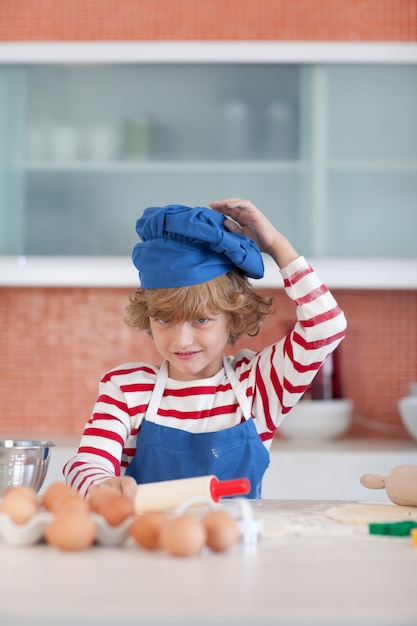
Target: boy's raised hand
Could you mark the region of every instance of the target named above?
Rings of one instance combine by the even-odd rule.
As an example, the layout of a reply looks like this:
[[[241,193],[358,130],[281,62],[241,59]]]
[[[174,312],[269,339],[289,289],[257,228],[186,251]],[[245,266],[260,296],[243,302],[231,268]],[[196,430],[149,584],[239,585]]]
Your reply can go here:
[[[267,252],[263,245],[263,238],[262,234],[265,229],[267,235],[268,226],[269,224],[269,234],[274,228],[257,207],[247,200],[236,198],[231,198],[210,203],[210,207],[220,213],[232,218],[233,221],[230,220],[225,222],[225,227],[232,232],[240,233],[246,235],[256,242],[262,251]]]
[[[229,198],[210,203],[210,207],[220,213],[232,218],[232,220],[225,220],[225,227],[232,232],[240,233],[249,237],[258,244],[261,251],[269,254],[276,262],[280,267],[284,267],[299,256],[288,241],[273,225],[255,205],[248,200],[237,198]]]

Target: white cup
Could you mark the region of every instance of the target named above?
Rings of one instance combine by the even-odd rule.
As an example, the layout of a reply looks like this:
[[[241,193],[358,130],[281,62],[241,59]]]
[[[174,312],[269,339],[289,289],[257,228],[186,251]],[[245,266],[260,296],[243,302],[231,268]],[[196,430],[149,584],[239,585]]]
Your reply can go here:
[[[42,126],[33,125],[28,129],[27,138],[27,145],[26,149],[27,153],[27,158],[32,161],[39,161],[44,160],[47,156],[47,138],[45,130]]]
[[[85,137],[84,151],[86,158],[98,161],[111,161],[117,159],[120,153],[120,134],[118,130],[110,127],[98,126],[87,130]]]
[[[59,125],[52,128],[50,132],[50,154],[52,159],[60,161],[72,161],[77,160],[80,156],[80,132],[76,127],[63,125]]]

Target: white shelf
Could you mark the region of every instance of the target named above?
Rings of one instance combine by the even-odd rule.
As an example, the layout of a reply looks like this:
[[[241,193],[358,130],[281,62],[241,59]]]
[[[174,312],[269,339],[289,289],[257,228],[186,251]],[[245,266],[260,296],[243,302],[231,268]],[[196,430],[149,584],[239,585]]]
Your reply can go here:
[[[206,41],[202,42],[170,41],[146,42],[0,42],[0,62],[9,64],[32,63],[58,64],[63,63],[95,64],[142,63],[278,63],[401,63],[405,64],[417,62],[417,45],[413,42],[315,42],[301,41],[287,42],[265,41]]]
[[[48,286],[107,287],[128,287],[134,289],[139,285],[138,274],[129,257],[102,257],[12,256],[0,256],[0,286]],[[417,259],[381,259],[313,258],[307,259],[330,289],[417,289]],[[282,278],[277,267],[270,257],[264,257],[265,277],[254,282],[255,286],[262,288],[282,288]]]
[[[401,171],[410,171],[412,172],[417,171],[417,161],[411,161],[407,160],[401,161],[366,160],[352,160],[339,160],[329,161],[328,164],[329,169],[340,171],[344,170],[347,171],[352,171],[356,170],[361,171],[381,171],[385,172],[390,171],[396,172]]]
[[[254,161],[248,160],[232,161],[212,160],[191,161],[181,160],[150,160],[140,160],[90,161],[86,160],[68,161],[29,161],[19,166],[17,166],[29,172],[57,171],[61,172],[82,171],[128,172],[147,171],[196,171],[219,170],[240,171],[244,170],[253,171],[297,171],[301,165],[300,161],[260,160]]]
[[[179,160],[167,160],[147,159],[145,160],[133,160],[95,161],[87,160],[65,161],[29,161],[15,166],[29,172],[46,172],[99,171],[120,173],[132,171],[213,171],[217,170],[242,171],[295,171],[307,166],[307,162],[300,160],[276,160],[260,159],[255,161],[249,160],[232,161],[228,160],[201,160],[197,161]],[[384,172],[391,171],[395,172],[402,171],[417,172],[417,161],[352,160],[346,160],[328,161],[327,166],[330,170],[344,171],[379,171]]]

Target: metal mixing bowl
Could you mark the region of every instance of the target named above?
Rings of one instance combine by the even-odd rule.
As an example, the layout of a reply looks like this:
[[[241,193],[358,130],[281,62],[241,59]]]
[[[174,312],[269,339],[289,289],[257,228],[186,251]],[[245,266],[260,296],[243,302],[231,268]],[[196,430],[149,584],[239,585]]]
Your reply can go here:
[[[0,440],[0,498],[8,487],[14,487],[23,485],[31,487],[38,492],[44,481],[48,469],[50,457],[50,448],[56,444],[50,441],[26,440],[19,440],[8,439],[4,440]]]

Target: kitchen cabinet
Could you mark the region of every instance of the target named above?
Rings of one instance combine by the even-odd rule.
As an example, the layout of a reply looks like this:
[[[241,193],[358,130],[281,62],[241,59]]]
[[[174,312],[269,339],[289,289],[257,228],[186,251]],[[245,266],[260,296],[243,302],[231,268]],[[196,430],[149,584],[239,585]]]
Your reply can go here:
[[[174,203],[202,206],[217,198],[240,195],[252,199],[304,255],[324,259],[405,259],[414,264],[417,258],[414,233],[417,229],[417,54],[412,46],[402,62],[370,61],[347,55],[342,62],[335,62],[329,50],[327,63],[321,57],[248,60],[207,57],[200,63],[190,47],[188,58],[177,62],[169,58],[169,47],[162,58],[110,62],[109,55],[91,60],[74,57],[61,62],[46,55],[41,60],[20,58],[0,64],[0,254],[4,257],[126,257],[136,241],[135,220],[146,206]]]

